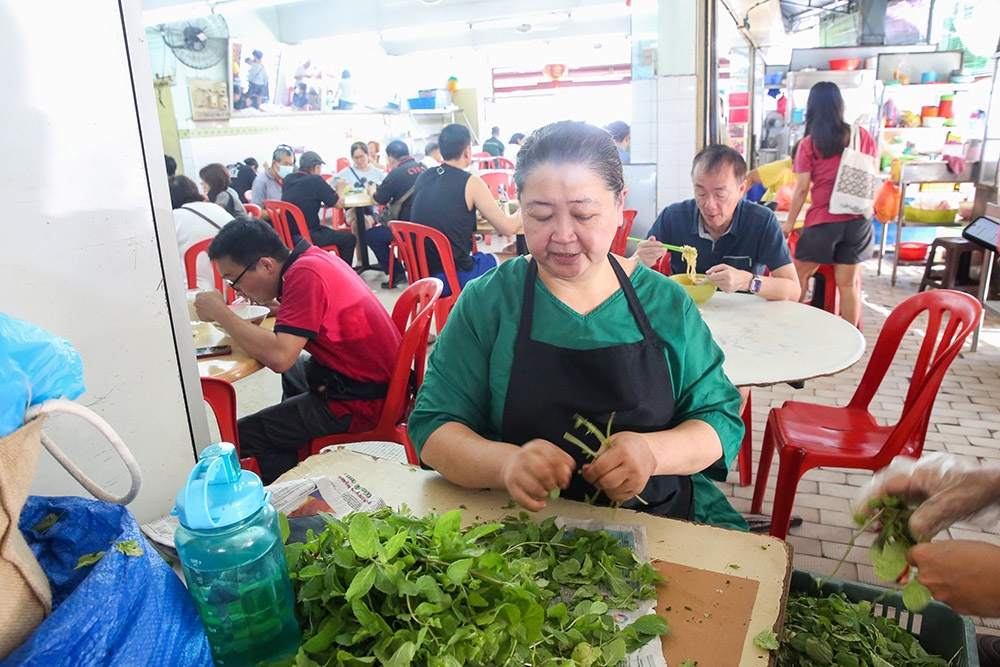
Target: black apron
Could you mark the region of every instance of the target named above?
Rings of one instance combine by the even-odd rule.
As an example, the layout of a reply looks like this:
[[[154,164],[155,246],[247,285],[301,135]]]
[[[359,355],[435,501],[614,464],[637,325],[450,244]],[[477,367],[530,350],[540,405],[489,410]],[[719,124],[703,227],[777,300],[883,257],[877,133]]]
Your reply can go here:
[[[653,330],[628,277],[615,259],[608,257],[628,302],[629,308],[643,336],[638,342],[585,350],[558,347],[531,339],[537,267],[535,260],[531,260],[524,288],[522,312],[504,407],[501,435],[502,441],[520,445],[537,438],[548,440],[573,456],[578,465],[568,488],[560,496],[583,501],[594,496],[597,490],[579,474],[579,468],[590,460],[585,453],[564,439],[564,433],[571,432],[596,451],[600,443],[582,428],[576,430],[574,414],[581,414],[603,431],[614,411],[613,431],[653,432],[667,429],[674,414],[674,397],[668,363],[658,337]],[[652,477],[640,495],[648,506],[634,498],[624,503],[624,507],[675,518],[694,519],[693,487],[689,476],[662,475]],[[607,496],[601,493],[596,503],[608,505]]]

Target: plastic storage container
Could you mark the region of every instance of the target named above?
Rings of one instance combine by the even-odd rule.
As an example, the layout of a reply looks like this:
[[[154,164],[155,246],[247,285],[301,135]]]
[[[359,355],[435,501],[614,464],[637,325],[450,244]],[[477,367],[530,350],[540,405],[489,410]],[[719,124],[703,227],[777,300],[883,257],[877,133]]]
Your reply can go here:
[[[906,610],[900,593],[890,593],[886,589],[837,578],[827,579],[821,589],[816,584],[824,576],[796,569],[791,577],[790,590],[804,592],[809,595],[826,595],[842,593],[854,604],[863,600],[872,602],[873,613],[894,619],[904,628],[916,636],[922,647],[930,653],[952,661],[953,667],[979,667],[975,628],[971,620],[958,614],[942,603],[933,600],[922,613],[912,613]]]
[[[288,572],[276,513],[258,475],[240,468],[235,448],[231,443],[219,443],[206,448],[179,494],[173,512],[182,524],[175,533],[175,543],[187,584],[205,628],[216,667],[241,667],[295,653],[301,642],[301,634],[294,616],[294,595]]]

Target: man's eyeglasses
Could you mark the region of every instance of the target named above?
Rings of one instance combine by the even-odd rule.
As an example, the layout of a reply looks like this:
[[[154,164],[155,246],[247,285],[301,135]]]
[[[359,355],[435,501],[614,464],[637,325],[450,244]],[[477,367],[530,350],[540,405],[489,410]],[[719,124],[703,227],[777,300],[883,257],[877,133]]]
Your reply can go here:
[[[259,257],[254,260],[245,266],[244,270],[233,280],[226,280],[225,282],[234,290],[238,289],[237,285],[244,275],[258,263],[263,257]]]

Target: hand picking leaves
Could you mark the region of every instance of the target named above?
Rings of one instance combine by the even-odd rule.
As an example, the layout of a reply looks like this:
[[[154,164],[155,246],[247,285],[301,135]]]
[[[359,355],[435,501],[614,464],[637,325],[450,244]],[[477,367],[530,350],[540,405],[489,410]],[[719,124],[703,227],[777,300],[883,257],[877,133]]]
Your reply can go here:
[[[575,414],[575,428],[583,428],[598,440],[598,448],[595,450],[587,445],[579,438],[568,432],[564,433],[564,439],[579,448],[593,461],[597,460],[601,454],[602,450],[608,450],[611,446],[610,439],[612,435],[612,424],[616,413],[612,412],[604,432],[590,421],[581,415]],[[636,494],[635,499],[645,505],[649,504],[640,496]],[[609,505],[615,509],[620,506],[621,502],[613,502]],[[600,492],[590,499],[590,505]],[[558,497],[550,495],[550,497]]]
[[[877,499],[873,498],[868,501],[868,508],[874,512],[869,519],[862,515],[855,516],[855,521],[865,530],[872,525],[880,525],[880,530],[869,550],[869,556],[876,575],[880,580],[896,582],[905,575],[909,574],[909,580],[903,589],[903,602],[907,609],[913,612],[922,612],[932,599],[931,591],[917,580],[916,569],[909,567],[906,558],[907,551],[917,543],[909,529],[909,518],[913,511],[900,496],[885,496]]]

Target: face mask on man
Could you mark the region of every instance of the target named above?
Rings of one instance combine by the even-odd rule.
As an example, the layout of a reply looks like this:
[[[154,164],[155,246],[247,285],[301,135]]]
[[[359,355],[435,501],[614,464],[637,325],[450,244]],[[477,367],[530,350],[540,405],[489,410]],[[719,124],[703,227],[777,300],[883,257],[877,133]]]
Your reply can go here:
[[[293,173],[294,167],[290,165],[278,165],[278,174],[282,179]]]

